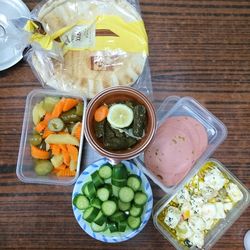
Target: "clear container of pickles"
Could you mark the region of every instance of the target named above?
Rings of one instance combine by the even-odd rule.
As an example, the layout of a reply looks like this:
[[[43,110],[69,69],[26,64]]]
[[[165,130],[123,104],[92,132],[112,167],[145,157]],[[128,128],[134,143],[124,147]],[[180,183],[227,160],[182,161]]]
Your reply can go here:
[[[218,161],[214,159],[209,159],[201,165],[199,171],[194,175],[190,175],[188,179],[182,182],[174,194],[165,196],[156,205],[153,212],[153,220],[155,226],[163,236],[171,242],[176,249],[210,249],[225,232],[240,216],[249,205],[250,201],[249,191],[229,170]],[[216,180],[213,182],[213,177]]]

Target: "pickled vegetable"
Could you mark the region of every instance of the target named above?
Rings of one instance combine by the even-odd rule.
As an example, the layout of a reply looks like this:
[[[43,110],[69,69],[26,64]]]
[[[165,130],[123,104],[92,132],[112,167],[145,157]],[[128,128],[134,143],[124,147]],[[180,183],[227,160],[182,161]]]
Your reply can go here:
[[[53,110],[55,106],[59,101],[60,99],[57,97],[53,97],[47,96],[49,97],[45,97],[43,101],[43,108],[46,112],[51,113]]]
[[[32,114],[33,122],[36,126],[44,116],[46,112],[44,108],[43,107],[43,101],[42,101],[38,103],[34,106],[34,107],[32,111]]]
[[[79,102],[76,107],[76,115],[81,117],[83,114],[83,103],[81,102]]]
[[[63,121],[65,123],[67,123],[78,122],[82,120],[81,116],[78,116],[76,113],[76,108],[74,108],[66,112],[63,112],[60,117]]]
[[[51,119],[48,124],[48,128],[50,131],[57,132],[62,131],[64,128],[64,121],[63,123],[62,119],[58,118],[53,118],[55,119]]]
[[[145,128],[146,122],[146,108],[142,105],[136,105],[133,111],[134,113],[133,131],[133,133],[135,136],[142,137]]]
[[[53,144],[69,144],[79,146],[79,142],[76,137],[73,136],[68,134],[51,134],[53,135],[49,135],[45,140],[46,143]]]
[[[49,174],[53,169],[53,167],[52,163],[48,160],[40,160],[36,162],[35,169],[36,174],[40,176],[44,176]]]
[[[29,141],[32,145],[37,146],[41,144],[42,140],[42,136],[38,134],[36,134],[32,135],[29,139]]]

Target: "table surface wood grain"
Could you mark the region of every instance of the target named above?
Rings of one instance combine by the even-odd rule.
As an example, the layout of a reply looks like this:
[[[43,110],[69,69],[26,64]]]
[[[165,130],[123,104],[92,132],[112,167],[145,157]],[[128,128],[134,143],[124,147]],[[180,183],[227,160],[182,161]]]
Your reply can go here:
[[[168,96],[174,95],[183,96],[191,96],[195,98],[225,123],[228,129],[228,135],[225,141],[216,151],[213,156],[222,162],[249,188],[250,184],[250,44],[250,2],[242,0],[201,0],[141,0],[142,15],[148,32],[150,48],[150,62],[155,101],[157,106]],[[20,61],[17,65],[7,70],[0,72],[0,241],[0,249],[50,249],[54,248],[67,249],[77,248],[82,249],[156,249],[160,250],[173,249],[171,245],[155,228],[151,219],[142,232],[134,238],[126,242],[118,244],[104,244],[91,238],[82,231],[76,222],[71,209],[71,195],[73,186],[53,186],[26,184],[22,183],[17,179],[15,171],[20,139],[26,95],[32,90],[41,86],[25,61]],[[215,245],[213,249],[243,249],[243,238],[245,233],[250,227],[250,211],[248,208],[243,214]],[[163,193],[158,187],[152,184],[154,195],[154,203],[162,197]],[[26,4],[31,9],[40,1],[26,0]]]

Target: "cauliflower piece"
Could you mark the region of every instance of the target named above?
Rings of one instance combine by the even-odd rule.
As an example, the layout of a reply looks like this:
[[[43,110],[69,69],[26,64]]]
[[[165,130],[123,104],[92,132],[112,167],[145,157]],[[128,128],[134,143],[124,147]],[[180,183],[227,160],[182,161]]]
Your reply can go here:
[[[224,210],[225,211],[230,211],[232,209],[233,205],[233,203],[231,202],[227,202],[223,204]]]
[[[197,231],[203,231],[205,228],[205,224],[204,220],[200,217],[196,216],[193,216],[189,218],[188,223],[191,229],[196,232]]]
[[[191,209],[191,214],[196,215],[196,214],[200,214],[201,212],[201,208],[205,201],[203,197],[194,195],[194,197],[193,195],[190,199]]]
[[[215,204],[209,203],[205,203],[207,204],[203,204],[201,211],[201,214],[202,216],[205,220],[210,219],[214,219],[216,216],[216,208]]]
[[[202,248],[204,244],[204,233],[200,231],[196,231],[193,235],[189,240],[193,243],[193,245],[197,246],[197,247],[202,249]]]

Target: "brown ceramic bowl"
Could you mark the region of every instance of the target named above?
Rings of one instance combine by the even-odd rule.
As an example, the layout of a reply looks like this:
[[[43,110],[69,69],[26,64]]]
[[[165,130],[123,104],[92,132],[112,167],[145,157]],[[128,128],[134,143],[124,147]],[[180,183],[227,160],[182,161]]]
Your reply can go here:
[[[118,162],[122,160],[129,159],[133,158],[139,155],[148,145],[151,141],[155,133],[156,127],[156,119],[155,112],[154,108],[152,104],[145,95],[138,91],[130,87],[124,87],[120,86],[118,87],[114,87],[108,88],[103,91],[93,98],[87,106],[85,124],[85,135],[87,140],[92,147],[100,154],[110,159],[114,162]],[[103,144],[100,140],[96,138],[94,128],[94,116],[95,110],[103,104],[110,104],[121,101],[125,101],[130,100],[135,101],[140,104],[144,105],[147,111],[147,125],[144,137],[135,144],[132,148],[124,150],[117,150],[117,151],[105,149]]]

